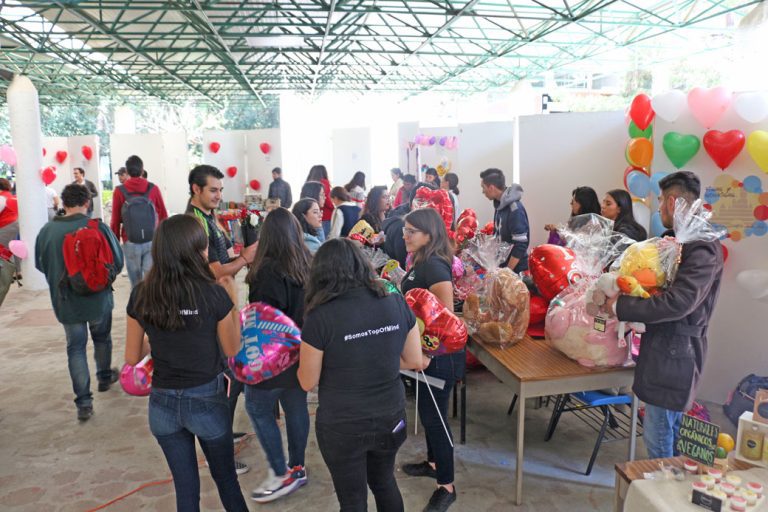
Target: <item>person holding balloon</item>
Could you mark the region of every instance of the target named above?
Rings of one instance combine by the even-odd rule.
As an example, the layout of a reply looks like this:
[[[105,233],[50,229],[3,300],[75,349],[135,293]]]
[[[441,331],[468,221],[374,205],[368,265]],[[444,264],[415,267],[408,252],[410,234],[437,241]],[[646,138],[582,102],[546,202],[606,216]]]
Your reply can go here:
[[[309,431],[309,415],[307,405],[307,393],[301,388],[297,376],[298,364],[294,364],[278,375],[257,384],[246,385],[245,402],[247,411],[266,456],[270,467],[267,478],[252,493],[251,498],[260,503],[267,503],[289,494],[307,482],[304,458]],[[260,233],[260,240],[254,261],[246,279],[249,286],[249,303],[262,302],[283,312],[301,329],[304,317],[304,288],[307,283],[312,256],[304,243],[302,230],[297,219],[286,208],[276,208],[265,218]],[[280,432],[274,413],[278,400],[283,408],[287,433],[289,458],[286,463]]]
[[[176,493],[177,511],[200,511],[200,483],[195,445],[196,438],[202,448],[226,511],[248,511],[239,485],[235,465],[232,427],[227,396],[229,385],[224,373],[225,365],[221,355],[234,356],[240,347],[240,327],[234,287],[227,289],[218,284],[208,262],[208,236],[198,220],[190,215],[174,215],[157,226],[152,247],[153,265],[144,279],[132,290],[127,307],[125,361],[129,365],[137,365],[145,355],[144,334],[148,335],[154,366],[148,416],[150,429],[162,449],[172,474]]]
[[[635,241],[642,241],[647,239],[647,233],[644,227],[635,220],[632,207],[632,200],[630,194],[624,190],[620,189],[617,189],[607,192],[603,199],[600,214],[604,217],[614,221],[614,231],[625,235]]]
[[[368,488],[372,490],[378,511],[397,512],[404,510],[403,500],[394,475],[396,453],[407,437],[404,389],[400,381],[399,369],[424,369],[430,361],[421,352],[419,329],[414,315],[400,294],[388,292],[383,282],[378,280],[367,258],[355,242],[345,238],[334,238],[324,244],[314,257],[306,295],[306,316],[303,326],[298,375],[302,388],[309,391],[319,384],[319,405],[316,418],[316,433],[319,448],[331,475],[341,511],[366,511]],[[375,313],[349,314],[354,311]]]
[[[424,374],[446,381],[443,389],[431,388],[438,408],[430,399],[418,401],[419,416],[424,427],[427,444],[427,461],[405,464],[401,468],[407,475],[435,478],[438,485],[424,511],[429,512],[445,511],[455,500],[453,446],[449,438],[450,430],[441,419],[447,417],[449,400],[454,383],[463,377],[465,369],[465,351],[433,357]],[[420,288],[430,291],[449,311],[453,311],[453,290],[451,269],[453,256],[445,224],[437,211],[431,208],[420,208],[406,215],[403,233],[407,251],[413,255],[413,265],[403,278],[401,287],[404,294],[413,289]],[[427,385],[419,380],[419,392],[429,397]]]

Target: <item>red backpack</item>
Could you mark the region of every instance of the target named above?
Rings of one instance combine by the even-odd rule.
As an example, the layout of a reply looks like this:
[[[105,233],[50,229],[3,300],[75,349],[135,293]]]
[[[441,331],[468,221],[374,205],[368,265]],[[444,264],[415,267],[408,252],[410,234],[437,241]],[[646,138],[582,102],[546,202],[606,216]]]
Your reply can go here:
[[[63,256],[66,272],[63,279],[76,294],[83,295],[91,295],[102,291],[108,288],[116,278],[116,270],[112,251],[107,239],[100,229],[98,220],[92,219],[85,226],[65,235],[63,246]]]

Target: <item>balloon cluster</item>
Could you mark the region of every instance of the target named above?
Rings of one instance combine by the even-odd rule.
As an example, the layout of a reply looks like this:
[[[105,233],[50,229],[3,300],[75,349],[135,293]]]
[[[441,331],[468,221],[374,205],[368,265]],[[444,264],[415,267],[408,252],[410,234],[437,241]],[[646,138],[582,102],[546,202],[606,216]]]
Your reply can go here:
[[[422,146],[433,146],[437,144],[447,149],[451,150],[457,148],[458,144],[458,138],[455,136],[443,136],[439,137],[432,135],[418,134],[413,138],[412,144]]]

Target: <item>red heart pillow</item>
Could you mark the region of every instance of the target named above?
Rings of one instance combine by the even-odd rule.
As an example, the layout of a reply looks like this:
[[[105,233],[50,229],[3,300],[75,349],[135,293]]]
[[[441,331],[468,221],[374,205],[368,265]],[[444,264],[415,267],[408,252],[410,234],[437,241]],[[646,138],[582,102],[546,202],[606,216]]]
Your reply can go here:
[[[577,279],[575,271],[572,267],[575,260],[573,250],[556,245],[544,244],[533,249],[529,258],[529,266],[531,275],[540,293],[547,301],[551,301],[554,297],[567,288]]]
[[[435,356],[453,353],[460,351],[465,347],[468,335],[465,323],[441,303],[434,294],[424,289],[412,289],[405,294],[406,302],[412,310],[420,323],[422,338],[422,349],[426,354]]]

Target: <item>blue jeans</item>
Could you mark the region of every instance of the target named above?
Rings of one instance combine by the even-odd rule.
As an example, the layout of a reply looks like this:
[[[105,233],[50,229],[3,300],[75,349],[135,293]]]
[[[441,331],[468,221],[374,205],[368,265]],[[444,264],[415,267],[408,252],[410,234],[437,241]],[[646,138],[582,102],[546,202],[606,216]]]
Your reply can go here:
[[[649,459],[672,457],[678,455],[675,445],[678,434],[681,418],[683,413],[679,411],[673,411],[649,404],[645,404],[645,414],[643,422],[643,436]]]
[[[75,403],[78,407],[91,406],[93,401],[93,396],[90,389],[90,375],[88,366],[86,348],[89,329],[94,345],[94,355],[97,379],[101,382],[109,382],[112,376],[111,368],[112,343],[111,336],[112,311],[108,310],[102,318],[86,322],[71,324],[62,324],[64,328],[67,344],[68,367],[75,396]]]
[[[271,467],[276,475],[285,475],[287,467],[303,466],[309,431],[309,417],[307,405],[307,393],[299,388],[286,388],[264,389],[249,385],[245,389],[245,399],[246,409]],[[279,399],[284,411],[287,435],[289,457],[287,466],[283,450],[281,434],[275,416],[275,405]]]
[[[126,268],[128,273],[132,288],[136,286],[146,275],[150,269],[153,263],[151,253],[152,242],[139,243],[125,242],[123,246]]]
[[[173,389],[152,388],[149,404],[149,427],[163,451],[172,474],[176,493],[177,511],[200,511],[200,484],[195,442],[197,438],[208,462],[211,474],[217,486],[221,501],[226,511],[248,511],[239,485],[235,467],[232,432],[226,394],[227,384],[222,374],[210,382],[193,388]]]
[[[321,240],[321,242],[325,240],[330,232],[332,221],[330,220],[325,220],[327,221],[322,221],[322,228],[323,236]]]

